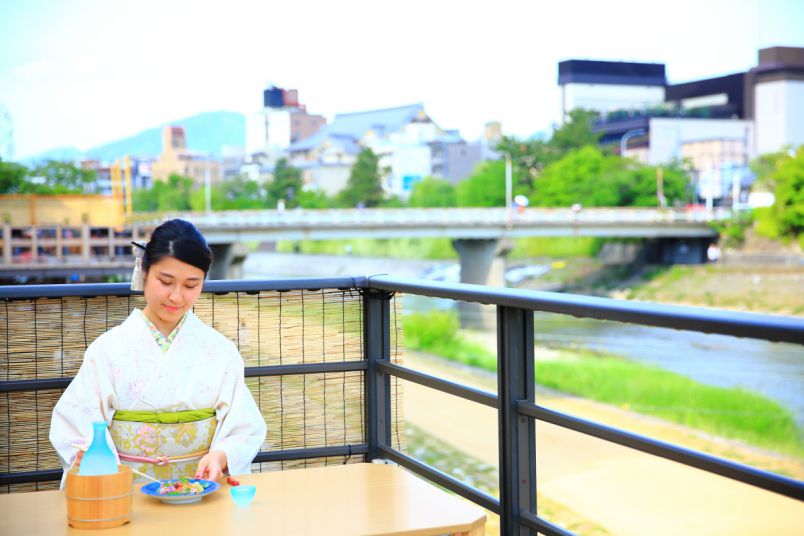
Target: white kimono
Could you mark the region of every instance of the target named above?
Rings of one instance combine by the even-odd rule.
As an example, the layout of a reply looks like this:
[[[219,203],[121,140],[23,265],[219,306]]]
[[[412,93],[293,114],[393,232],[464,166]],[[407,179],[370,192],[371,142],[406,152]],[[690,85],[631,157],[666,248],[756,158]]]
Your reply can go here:
[[[214,418],[209,418],[211,442],[207,448],[225,451],[230,475],[250,473],[250,465],[265,439],[266,427],[263,417],[244,381],[244,363],[235,345],[215,330],[202,322],[190,311],[167,351],[163,352],[146,324],[140,311],[134,310],[125,321],[97,338],[87,349],[80,369],[54,408],[50,432],[50,439],[66,471],[74,462],[77,452],[76,444],[89,445],[92,439],[92,423],[96,421],[111,423],[116,411],[130,410],[160,413],[214,408]],[[162,455],[171,443],[192,441],[180,433],[177,440],[154,437],[152,432],[136,439],[137,449],[148,455]],[[107,441],[117,454],[111,435],[107,431]],[[194,435],[196,431],[184,432],[185,436]]]

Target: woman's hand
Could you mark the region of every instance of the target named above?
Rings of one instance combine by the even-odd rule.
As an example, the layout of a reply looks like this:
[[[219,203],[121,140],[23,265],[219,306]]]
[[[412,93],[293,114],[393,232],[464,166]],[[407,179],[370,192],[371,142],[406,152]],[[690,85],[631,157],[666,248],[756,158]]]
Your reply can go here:
[[[227,467],[227,458],[225,452],[221,450],[210,450],[207,454],[203,456],[199,462],[195,477],[197,479],[205,479],[215,481],[222,477]]]
[[[80,467],[80,463],[82,459],[84,454],[84,450],[78,450],[76,456],[72,465],[72,467]]]

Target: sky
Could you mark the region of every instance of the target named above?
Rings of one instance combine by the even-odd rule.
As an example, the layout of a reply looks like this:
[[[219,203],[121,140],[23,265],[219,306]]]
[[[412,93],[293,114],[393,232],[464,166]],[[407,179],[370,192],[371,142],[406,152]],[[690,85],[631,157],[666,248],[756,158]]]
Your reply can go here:
[[[12,115],[16,160],[51,149],[69,146],[84,150],[172,121],[207,111],[228,110],[254,114],[261,106],[262,89],[270,84],[299,90],[299,97],[311,113],[321,113],[331,120],[335,114],[420,103],[441,128],[458,129],[467,140],[478,139],[486,121],[500,121],[506,134],[522,137],[549,130],[560,116],[557,63],[569,58],[664,63],[670,84],[744,71],[755,65],[758,49],[773,46],[804,46],[804,1],[796,0],[557,1],[473,0],[309,0],[213,1],[3,0],[0,4],[0,104]]]

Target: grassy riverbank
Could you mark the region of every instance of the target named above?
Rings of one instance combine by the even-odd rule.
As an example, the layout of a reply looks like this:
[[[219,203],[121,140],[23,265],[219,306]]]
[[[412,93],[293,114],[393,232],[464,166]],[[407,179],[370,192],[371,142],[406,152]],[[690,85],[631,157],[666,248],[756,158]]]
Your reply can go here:
[[[613,297],[619,298],[731,309],[773,314],[804,315],[804,302],[801,298],[804,293],[804,270],[799,266],[754,266],[719,264],[690,266],[654,267],[647,270],[637,279],[621,283],[619,288],[613,291]]]
[[[378,257],[426,260],[457,260],[458,256],[448,238],[401,238],[399,239],[353,239],[331,240],[281,241],[277,242],[277,252],[288,253],[296,251],[306,254],[337,255],[352,255],[362,257]],[[513,248],[509,255],[509,259],[527,259],[541,257],[553,258],[580,257],[591,257],[597,254],[603,242],[602,239],[591,237],[524,237],[513,240]]]
[[[758,394],[740,389],[713,387],[669,371],[616,357],[583,350],[551,350],[549,359],[538,359],[536,365],[536,382],[549,388],[655,416],[723,437],[735,439],[795,456],[804,456],[804,442],[790,412],[774,401]],[[409,348],[442,356],[451,360],[492,371],[496,371],[496,357],[483,345],[468,339],[458,330],[458,321],[453,312],[438,312],[405,316],[405,344]]]

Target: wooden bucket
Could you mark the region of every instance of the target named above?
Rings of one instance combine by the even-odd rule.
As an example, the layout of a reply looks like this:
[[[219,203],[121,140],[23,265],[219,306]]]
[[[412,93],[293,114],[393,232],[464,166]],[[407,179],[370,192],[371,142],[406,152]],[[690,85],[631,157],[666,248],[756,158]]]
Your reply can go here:
[[[67,501],[67,519],[70,526],[80,529],[100,529],[120,526],[130,521],[132,498],[133,474],[130,468],[124,465],[118,465],[118,470],[116,474],[94,476],[82,476],[77,473],[77,468],[71,468],[66,477],[65,493]]]

